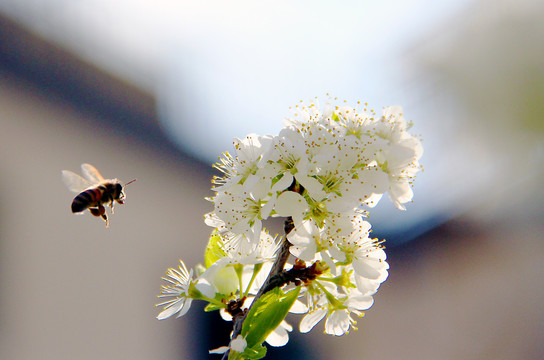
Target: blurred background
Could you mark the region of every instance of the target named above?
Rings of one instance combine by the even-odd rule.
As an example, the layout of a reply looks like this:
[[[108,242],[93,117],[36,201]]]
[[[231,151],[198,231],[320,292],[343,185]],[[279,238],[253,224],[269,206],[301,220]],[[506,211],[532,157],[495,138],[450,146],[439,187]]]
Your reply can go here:
[[[198,303],[184,318],[157,321],[155,304],[164,271],[182,259],[191,267],[200,262],[209,230],[201,216],[213,208],[207,201],[214,162],[221,153],[232,149],[232,138],[252,133],[276,134],[293,104],[329,93],[352,102],[359,99],[378,111],[386,105],[403,105],[406,119],[415,121],[413,131],[424,138],[423,171],[416,180],[414,201],[404,213],[396,210],[385,197],[370,217],[375,236],[386,239],[391,272],[356,331],[337,339],[323,334],[321,323],[308,334],[297,334],[298,317],[289,320],[296,327],[286,348],[269,348],[269,358],[326,359],[544,359],[544,192],[544,2],[536,0],[358,1],[289,1],[79,0],[0,0],[0,325],[0,359],[207,359],[207,350],[226,344],[230,325],[218,320],[218,314],[202,315]],[[61,181],[60,170],[78,171],[82,162],[94,164],[106,177],[137,181],[128,188],[126,205],[117,206],[108,230],[98,218],[71,215],[69,206],[73,196]]]

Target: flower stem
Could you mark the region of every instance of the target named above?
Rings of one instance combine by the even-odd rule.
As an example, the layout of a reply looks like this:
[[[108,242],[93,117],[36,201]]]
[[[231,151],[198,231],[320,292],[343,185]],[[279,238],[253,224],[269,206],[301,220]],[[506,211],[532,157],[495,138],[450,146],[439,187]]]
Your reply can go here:
[[[257,264],[255,264],[255,265],[252,276],[243,295],[243,297],[247,297],[253,283],[256,277],[260,271],[262,267],[263,264],[261,263]]]

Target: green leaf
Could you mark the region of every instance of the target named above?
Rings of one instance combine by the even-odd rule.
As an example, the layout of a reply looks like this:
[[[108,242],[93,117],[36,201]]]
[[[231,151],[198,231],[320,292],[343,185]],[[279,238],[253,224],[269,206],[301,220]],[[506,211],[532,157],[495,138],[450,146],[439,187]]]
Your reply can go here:
[[[246,339],[248,347],[252,348],[263,343],[270,333],[279,326],[286,316],[297,298],[300,291],[300,286],[286,294],[279,288],[275,288],[265,294],[253,305],[244,322],[241,333]]]
[[[209,241],[205,250],[204,258],[205,262],[205,267],[208,268],[212,265],[218,260],[226,256],[226,255],[223,249],[223,243],[220,237],[215,229],[210,236]]]
[[[246,348],[242,354],[242,358],[245,359],[252,360],[256,360],[261,359],[265,357],[268,349],[260,344],[258,344],[253,347],[246,347]]]

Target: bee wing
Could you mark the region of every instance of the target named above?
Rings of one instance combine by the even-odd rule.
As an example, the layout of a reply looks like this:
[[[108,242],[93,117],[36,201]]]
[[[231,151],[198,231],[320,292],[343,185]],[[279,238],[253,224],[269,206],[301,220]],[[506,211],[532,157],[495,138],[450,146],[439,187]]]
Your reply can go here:
[[[85,163],[81,165],[82,173],[86,179],[88,179],[92,184],[96,184],[104,181],[105,180],[95,167],[89,164]]]
[[[84,190],[93,185],[93,184],[88,181],[79,175],[71,171],[63,170],[62,173],[62,177],[63,181],[70,191],[76,192],[80,192]]]

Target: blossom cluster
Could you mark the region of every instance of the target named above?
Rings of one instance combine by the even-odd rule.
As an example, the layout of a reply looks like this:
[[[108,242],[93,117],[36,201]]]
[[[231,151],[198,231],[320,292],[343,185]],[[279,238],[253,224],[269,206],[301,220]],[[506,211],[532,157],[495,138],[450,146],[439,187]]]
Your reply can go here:
[[[250,135],[234,141],[234,154],[224,153],[215,167],[223,173],[212,180],[214,196],[208,199],[214,204],[214,210],[205,216],[205,223],[214,228],[205,256],[205,266],[198,271],[195,279],[182,262],[178,270],[169,269],[161,296],[167,298],[159,318],[185,313],[192,299],[207,300],[212,308],[220,309],[225,318],[229,320],[228,302],[241,301],[243,307],[247,307],[266,279],[283,239],[269,235],[262,222],[271,217],[284,217],[292,220],[292,226],[286,236],[292,254],[299,264],[319,264],[319,273],[310,280],[294,282],[300,292],[289,310],[304,315],[299,326],[300,332],[308,332],[325,317],[325,333],[340,336],[356,326],[352,315],[361,316],[373,303],[373,296],[387,276],[389,268],[381,241],[371,238],[371,225],[365,218],[386,192],[396,208],[403,210],[413,196],[412,188],[414,177],[421,169],[419,162],[423,150],[419,139],[408,132],[411,124],[406,121],[399,106],[385,107],[380,115],[372,111],[341,105],[327,104],[323,109],[314,101],[306,105],[302,103],[294,107],[294,115],[286,120],[284,127],[277,136]],[[267,343],[278,346],[286,344],[291,326],[283,320],[267,337]],[[294,289],[286,285],[285,292]]]

